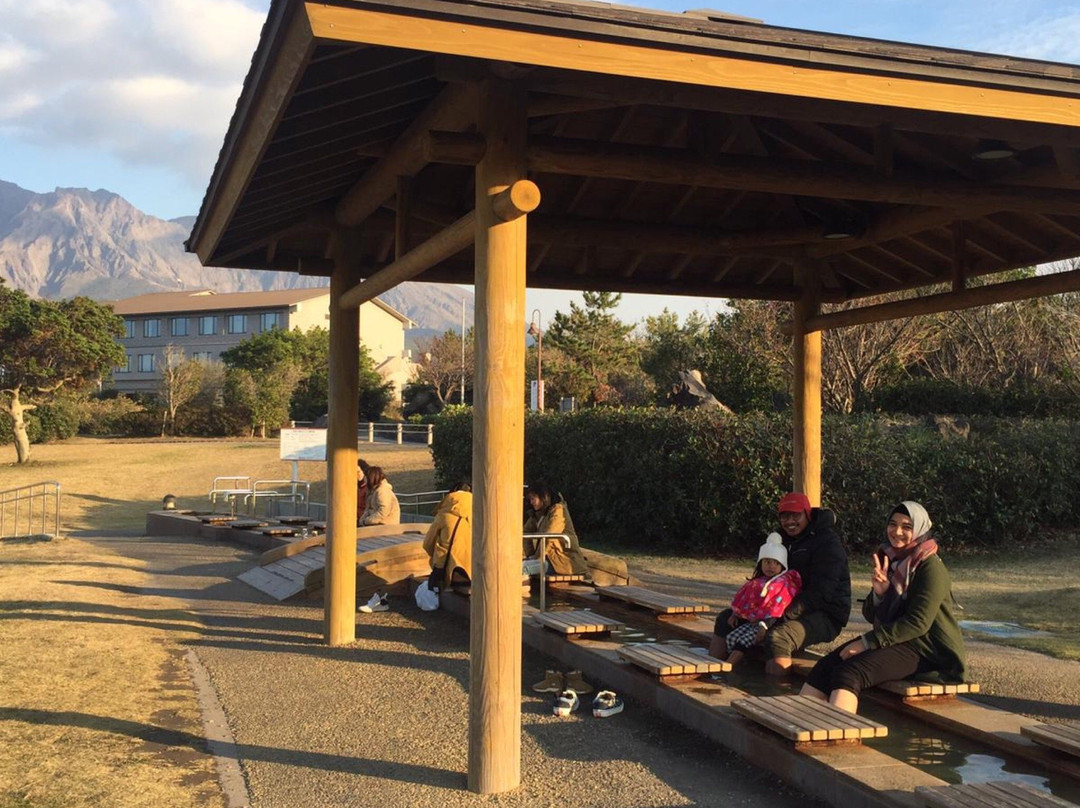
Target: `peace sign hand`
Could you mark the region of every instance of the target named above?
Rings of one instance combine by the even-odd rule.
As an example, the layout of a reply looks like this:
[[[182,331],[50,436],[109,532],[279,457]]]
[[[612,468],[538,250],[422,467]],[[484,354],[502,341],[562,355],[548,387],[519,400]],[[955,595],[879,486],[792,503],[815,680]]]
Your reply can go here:
[[[878,553],[873,553],[873,558],[874,568],[872,578],[872,589],[875,595],[879,598],[883,597],[889,588],[889,561],[888,557]]]

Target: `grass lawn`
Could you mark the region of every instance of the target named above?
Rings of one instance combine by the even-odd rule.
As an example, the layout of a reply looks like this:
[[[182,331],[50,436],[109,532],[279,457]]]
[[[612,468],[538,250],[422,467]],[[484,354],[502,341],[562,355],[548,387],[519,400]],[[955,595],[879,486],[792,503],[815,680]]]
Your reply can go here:
[[[33,446],[29,464],[15,465],[13,446],[0,449],[8,454],[7,463],[0,465],[0,491],[42,481],[59,481],[62,491],[62,531],[127,531],[143,529],[146,511],[158,509],[165,494],[175,494],[180,509],[210,510],[207,496],[215,476],[244,475],[257,479],[288,479],[291,475],[291,462],[280,460],[278,439],[257,440],[233,439],[168,441],[77,438],[68,441]],[[398,492],[430,491],[435,485],[430,450],[424,445],[364,444],[360,455],[373,465],[381,466]],[[312,501],[325,502],[326,474],[325,462],[300,462],[300,477],[312,483]]]

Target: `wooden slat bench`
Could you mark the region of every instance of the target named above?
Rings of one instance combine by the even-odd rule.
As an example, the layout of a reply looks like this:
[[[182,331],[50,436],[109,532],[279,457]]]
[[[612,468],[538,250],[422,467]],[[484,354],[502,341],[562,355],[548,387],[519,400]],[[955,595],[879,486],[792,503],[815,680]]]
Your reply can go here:
[[[267,521],[246,519],[237,519],[230,522],[229,526],[235,529],[252,529],[264,527],[269,524]]]
[[[707,611],[709,606],[674,596],[664,594],[636,586],[610,586],[595,588],[599,596],[620,600],[649,609],[658,614],[666,615],[683,614],[694,614]]]
[[[311,521],[309,516],[295,515],[286,515],[277,517],[276,518],[281,524],[305,526]]]
[[[906,699],[914,699],[947,698],[965,694],[980,692],[981,687],[979,683],[969,682],[957,684],[937,684],[908,680],[895,680],[881,683],[876,686],[881,690],[898,695]]]
[[[685,647],[656,643],[646,643],[638,645],[623,646],[618,649],[618,654],[621,658],[662,678],[674,676],[697,676],[730,671],[732,667],[728,662],[692,652]]]
[[[549,611],[535,614],[534,619],[549,629],[568,636],[589,634],[604,633],[624,627],[624,623],[590,611],[578,610],[569,611]]]
[[[1080,757],[1080,725],[1074,724],[1046,724],[1039,723],[1020,727],[1021,734],[1042,745],[1050,747],[1074,756]]]
[[[212,525],[224,525],[235,520],[235,516],[228,514],[203,514],[198,517],[201,523]]]
[[[262,534],[268,536],[279,536],[288,537],[295,536],[298,532],[296,528],[283,525],[275,525],[258,529]]]
[[[920,786],[915,788],[915,794],[923,799],[929,808],[1050,808],[1054,806],[1061,808],[1076,808],[1075,804],[1038,789],[1025,783],[1000,781],[977,784],[964,784],[944,786]]]
[[[865,738],[885,737],[888,732],[887,727],[865,718],[838,708],[824,701],[808,696],[790,695],[784,696],[747,698],[733,701],[732,706],[741,714],[796,743],[805,743],[845,741],[860,741]]]
[[[544,576],[546,584],[557,583],[581,583],[586,581],[586,576],[583,574],[563,574],[551,573]]]

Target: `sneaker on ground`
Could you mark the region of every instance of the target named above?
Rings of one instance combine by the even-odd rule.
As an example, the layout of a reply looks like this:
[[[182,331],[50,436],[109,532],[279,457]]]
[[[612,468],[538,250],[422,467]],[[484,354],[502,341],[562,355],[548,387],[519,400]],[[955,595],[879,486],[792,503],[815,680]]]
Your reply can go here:
[[[585,694],[593,692],[593,687],[584,681],[581,670],[571,670],[566,674],[565,685],[566,689],[572,690],[579,694]]]
[[[388,601],[388,596],[375,593],[366,604],[359,607],[359,611],[366,613],[380,612],[389,610]]]
[[[561,692],[557,697],[554,704],[553,711],[554,715],[564,717],[568,716],[579,708],[580,702],[577,693],[572,690],[566,689]]]
[[[565,686],[563,673],[553,670],[546,670],[544,679],[532,685],[533,692],[550,693],[558,693],[562,691]]]
[[[597,694],[592,703],[592,710],[594,717],[601,718],[605,718],[622,712],[624,708],[624,702],[613,691],[607,690],[602,690]]]

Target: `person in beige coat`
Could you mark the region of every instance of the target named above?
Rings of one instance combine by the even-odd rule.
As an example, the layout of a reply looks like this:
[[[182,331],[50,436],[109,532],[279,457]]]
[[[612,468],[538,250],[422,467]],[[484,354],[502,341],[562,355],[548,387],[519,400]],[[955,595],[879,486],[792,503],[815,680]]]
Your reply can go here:
[[[531,514],[526,521],[523,529],[525,533],[543,533],[566,534],[570,539],[569,549],[559,540],[547,540],[546,558],[553,572],[557,574],[588,575],[588,566],[580,548],[565,499],[543,482],[535,482],[528,486],[526,498]],[[539,542],[525,537],[523,550],[525,559],[537,556]]]
[[[395,525],[400,524],[400,507],[396,496],[390,483],[386,478],[380,466],[370,466],[366,474],[367,490],[367,500],[365,509],[358,522],[358,526],[382,525]]]
[[[437,508],[435,517],[425,536],[423,547],[431,559],[432,571],[428,581],[431,589],[441,589],[456,583],[467,584],[471,582],[472,572],[472,499],[471,486],[467,483],[461,483],[444,497]]]

